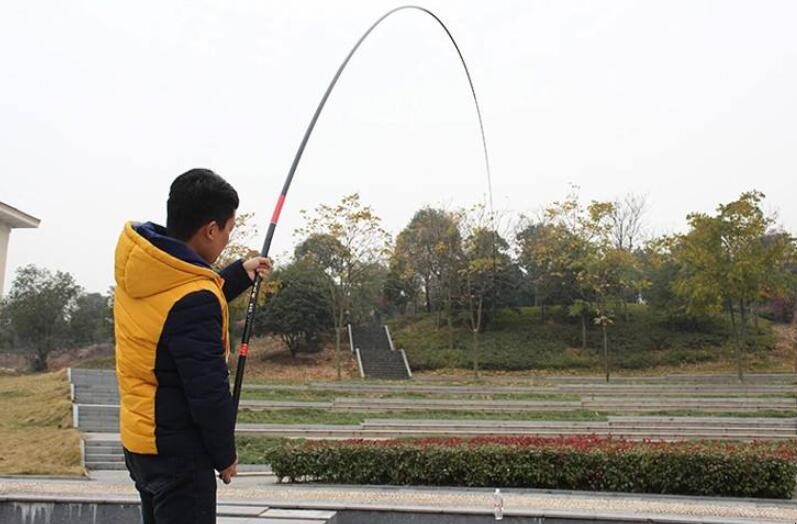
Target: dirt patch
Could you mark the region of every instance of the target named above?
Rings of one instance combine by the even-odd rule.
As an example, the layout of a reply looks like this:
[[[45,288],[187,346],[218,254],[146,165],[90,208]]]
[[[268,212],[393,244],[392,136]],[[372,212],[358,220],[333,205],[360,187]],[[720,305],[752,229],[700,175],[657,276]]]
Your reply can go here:
[[[58,350],[53,351],[48,356],[47,363],[49,371],[58,371],[75,365],[85,361],[89,361],[112,358],[114,349],[112,344],[97,344],[91,346]],[[7,374],[12,372],[17,373],[28,372],[32,369],[29,355],[21,352],[10,352],[8,353],[0,353],[0,369],[5,370]]]
[[[790,324],[773,324],[773,330],[776,336],[776,344],[773,353],[773,357],[780,361],[789,362],[793,362],[795,367],[795,371],[797,371],[797,324],[794,323]]]
[[[88,347],[57,351],[48,356],[48,368],[52,371],[63,369],[72,366],[81,361],[89,360],[102,359],[112,357],[114,353],[114,346],[111,344],[96,344]]]
[[[253,340],[250,346],[250,352],[246,367],[246,377],[250,379],[300,382],[323,381],[335,380],[337,376],[336,362],[334,344],[325,344],[321,352],[311,353],[300,353],[293,357],[282,341],[275,337],[262,337]],[[356,361],[349,349],[347,344],[342,344],[340,355],[342,379],[352,379],[360,377]],[[229,362],[232,374],[237,361],[237,357],[233,353]]]

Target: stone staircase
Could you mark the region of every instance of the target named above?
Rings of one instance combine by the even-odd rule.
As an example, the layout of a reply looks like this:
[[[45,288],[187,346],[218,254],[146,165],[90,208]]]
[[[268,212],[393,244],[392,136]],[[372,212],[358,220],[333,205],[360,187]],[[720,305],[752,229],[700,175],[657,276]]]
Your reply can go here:
[[[777,411],[790,417],[722,417],[610,416],[606,421],[551,421],[366,419],[363,423],[355,425],[239,424],[235,433],[242,435],[320,439],[337,438],[388,438],[442,436],[523,435],[551,436],[592,434],[634,439],[677,440],[691,439],[778,440],[797,438],[797,403],[795,386],[770,384],[750,386],[700,385],[562,385],[528,388],[521,387],[364,384],[329,384],[301,385],[246,385],[247,390],[262,389],[331,390],[344,394],[414,392],[445,395],[449,398],[337,398],[326,402],[242,400],[241,407],[254,410],[291,409],[304,408],[360,412],[444,410],[495,412],[591,410],[626,414],[673,410],[746,412]],[[82,453],[86,468],[92,470],[124,469],[124,459],[118,432],[118,395],[115,374],[112,370],[87,370],[71,369],[68,374],[73,402],[74,425],[84,433]],[[580,400],[533,399],[523,400],[482,400],[455,396],[482,393],[521,393],[525,391],[580,395]],[[713,397],[711,393],[727,395],[733,393],[737,396]]]
[[[356,354],[361,377],[368,379],[397,380],[405,380],[411,378],[411,372],[404,349],[395,350],[387,326],[362,326],[354,327],[349,325],[350,346]]]
[[[534,436],[539,437],[553,437],[583,435],[591,435],[632,440],[651,440],[668,441],[691,440],[730,440],[743,441],[766,440],[791,440],[797,438],[797,419],[768,419],[717,417],[609,417],[607,421],[572,422],[568,421],[445,420],[379,419],[367,419],[361,424],[345,425],[240,424],[235,432],[241,435],[271,437],[289,437],[313,439],[387,439],[417,437]]]

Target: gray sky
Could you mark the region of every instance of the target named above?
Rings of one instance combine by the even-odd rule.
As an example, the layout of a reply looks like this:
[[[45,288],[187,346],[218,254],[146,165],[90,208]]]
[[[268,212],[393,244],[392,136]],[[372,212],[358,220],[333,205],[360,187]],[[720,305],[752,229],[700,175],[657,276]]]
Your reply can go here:
[[[171,179],[191,167],[212,167],[239,190],[242,211],[255,211],[260,223],[259,247],[279,190],[308,121],[338,65],[359,36],[379,16],[397,3],[384,1],[135,1],[5,1],[0,10],[0,200],[42,219],[41,229],[13,231],[7,271],[7,290],[16,268],[30,263],[71,272],[88,291],[104,291],[113,281],[113,246],[125,220],[165,222],[165,200]],[[483,111],[492,166],[495,207],[530,213],[567,193],[569,182],[579,185],[584,199],[608,199],[630,191],[649,195],[649,220],[656,233],[682,230],[689,211],[709,211],[752,187],[767,193],[766,205],[790,231],[797,231],[797,30],[797,1],[493,1],[424,1],[448,24],[468,61]],[[422,204],[469,205],[485,199],[486,181],[476,117],[463,71],[447,38],[433,21],[416,12],[401,12],[385,22],[362,47],[339,82],[312,137],[287,201],[272,252],[289,251],[300,211],[357,190],[396,233]]]

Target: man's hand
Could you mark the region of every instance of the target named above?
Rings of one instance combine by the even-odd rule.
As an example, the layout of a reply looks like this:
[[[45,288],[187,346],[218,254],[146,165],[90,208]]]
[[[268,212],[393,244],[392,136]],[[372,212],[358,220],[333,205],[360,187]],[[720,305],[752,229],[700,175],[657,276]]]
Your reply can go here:
[[[235,462],[224,470],[219,473],[219,478],[226,484],[230,484],[232,477],[237,476],[237,459]]]
[[[243,266],[252,282],[255,278],[255,273],[259,274],[262,280],[267,280],[271,273],[272,269],[272,261],[268,258],[260,256],[256,256],[243,262]]]

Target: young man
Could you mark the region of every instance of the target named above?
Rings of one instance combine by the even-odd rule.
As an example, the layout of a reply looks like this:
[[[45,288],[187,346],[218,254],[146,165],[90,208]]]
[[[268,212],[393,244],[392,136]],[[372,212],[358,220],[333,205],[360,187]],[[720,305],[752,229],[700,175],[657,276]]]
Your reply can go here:
[[[260,257],[235,262],[217,274],[211,266],[228,243],[239,201],[235,189],[211,170],[194,169],[177,177],[171,185],[167,206],[167,228],[151,223],[127,223],[119,239],[115,256],[116,288],[114,306],[117,375],[120,389],[120,431],[128,470],[140,494],[144,524],[166,524],[183,523],[200,524],[216,522],[216,485],[214,468],[226,484],[236,473],[233,409],[226,360],[229,354],[227,303],[250,287],[257,271],[265,279],[271,272],[270,260]]]

